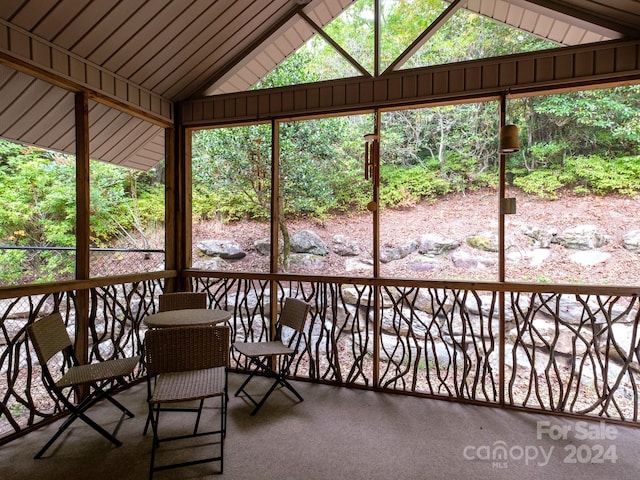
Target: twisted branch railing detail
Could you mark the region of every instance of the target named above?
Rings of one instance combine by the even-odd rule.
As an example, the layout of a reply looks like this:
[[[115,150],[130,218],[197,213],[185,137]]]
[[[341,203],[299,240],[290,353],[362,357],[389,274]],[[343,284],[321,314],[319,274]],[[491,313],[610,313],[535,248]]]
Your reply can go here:
[[[572,414],[639,424],[638,414],[640,369],[640,299],[635,295],[573,293],[540,293],[521,290],[503,293],[487,283],[481,291],[470,285],[458,286],[428,282],[348,280],[269,275],[214,277],[201,272],[190,277],[192,290],[207,292],[209,306],[231,311],[232,341],[269,339],[273,312],[278,310],[288,295],[310,302],[312,311],[305,328],[303,347],[291,370],[296,378],[454,399]],[[0,397],[0,440],[29,428],[42,419],[57,413],[61,409],[42,387],[39,370],[24,333],[28,322],[54,311],[61,311],[72,336],[75,332],[76,295],[72,291],[5,299],[0,305],[0,330],[4,347],[0,352]],[[163,280],[159,279],[90,288],[89,360],[94,361],[140,354],[144,342],[144,316],[155,311],[157,296],[163,289]],[[246,363],[232,353],[232,368],[246,370]],[[130,380],[138,378],[145,373],[139,368]]]
[[[0,374],[3,380],[0,384],[0,440],[12,436],[32,427],[39,421],[60,413],[62,409],[61,403],[51,396],[42,384],[40,367],[29,343],[26,332],[27,325],[39,318],[57,311],[62,314],[71,338],[76,334],[75,312],[77,299],[75,290],[21,297],[2,300],[1,327]],[[141,355],[143,329],[140,324],[145,315],[156,310],[154,300],[162,290],[162,280],[147,280],[147,281],[93,288],[89,290],[89,361],[93,362],[132,355]],[[144,372],[138,368],[129,381],[139,378]],[[66,359],[58,358],[62,366],[66,365]]]

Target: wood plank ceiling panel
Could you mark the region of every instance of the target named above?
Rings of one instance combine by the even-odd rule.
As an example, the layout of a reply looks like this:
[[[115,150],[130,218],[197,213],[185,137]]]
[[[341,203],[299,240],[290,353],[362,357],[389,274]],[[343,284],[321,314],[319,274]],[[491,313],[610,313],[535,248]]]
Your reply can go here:
[[[194,53],[184,64],[181,73],[188,72],[186,76],[191,87],[187,89],[180,83],[176,82],[168,89],[158,88],[171,98],[183,99],[197,92],[202,92],[208,87],[207,80],[213,76],[217,67],[224,65],[242,51],[246,44],[250,44],[261,35],[262,29],[271,17],[278,18],[292,8],[288,1],[280,0],[265,3],[264,9],[239,12],[237,16],[229,21],[226,17],[226,13],[216,20],[215,28],[220,30],[212,32],[202,49]],[[184,78],[180,73],[176,79]],[[167,80],[171,81],[171,77]]]
[[[25,2],[22,0],[3,0],[0,4],[0,16],[3,18],[13,18],[18,10],[19,10]]]
[[[155,87],[161,80],[163,73],[168,73],[178,70],[183,59],[198,49],[202,48],[204,41],[197,41],[197,35],[204,31],[209,25],[207,10],[211,7],[211,3],[203,0],[199,0],[189,5],[176,19],[176,21],[169,26],[151,42],[138,52],[130,61],[123,64],[120,70],[121,74],[130,77],[134,82]],[[162,49],[158,51],[157,45],[162,45]]]
[[[155,27],[151,34],[147,33],[144,39],[139,39],[137,51],[121,60],[116,73],[143,85],[153,73],[160,71],[175,58],[184,55],[184,46],[192,41],[192,34],[189,32],[197,27],[197,19],[202,19],[202,29],[206,24],[206,11],[211,5],[211,0],[197,0],[192,3],[185,4],[185,8],[178,10],[174,9],[166,14],[157,16],[155,20]],[[162,45],[162,49],[158,49],[158,45]]]
[[[127,164],[133,163],[133,158],[137,156],[137,152],[143,150],[145,145],[163,132],[161,128],[152,124],[117,111],[97,102],[91,101],[89,115],[90,121],[90,149],[92,158],[98,158],[116,164],[122,163],[126,160]],[[147,168],[153,167],[164,155],[164,148],[159,152],[150,151],[145,153],[146,161],[142,158],[137,159],[136,163]]]
[[[61,23],[62,27],[56,35],[49,40],[67,50],[79,53],[75,48],[90,32],[93,26],[99,24],[101,19],[106,16],[109,11],[113,9],[116,3],[114,0],[107,0],[100,2],[86,2],[84,7],[74,18],[68,18],[68,21]],[[108,28],[108,25],[104,24],[102,28]]]
[[[75,142],[73,134],[75,127],[73,121],[74,97],[72,93],[43,81],[0,65],[0,79],[3,79],[0,89],[0,137],[17,140],[24,143],[60,151],[64,151]],[[69,142],[69,134],[70,130],[73,135]]]
[[[85,7],[85,2],[80,2],[76,0],[62,0],[55,5],[47,14],[43,16],[37,24],[32,30],[33,33],[42,38],[54,40],[63,26],[72,22]],[[86,24],[83,28],[87,29]]]
[[[102,66],[126,78],[130,78],[137,68],[152,61],[168,61],[171,57],[161,49],[158,49],[158,45],[164,45],[170,42],[182,30],[189,25],[189,12],[185,13],[185,8],[176,9],[176,2],[168,4],[157,3],[157,12],[151,17],[146,16],[142,13],[136,16],[135,24],[124,25],[123,29],[129,34],[120,36],[117,47],[104,45],[111,53],[108,59],[102,63]],[[200,15],[201,11],[196,10],[191,13],[196,16]]]
[[[230,2],[226,0],[222,2],[217,2],[211,5],[200,17],[196,18],[188,31],[189,35],[181,40],[182,47],[172,61],[163,66],[158,64],[152,75],[141,81],[153,89],[171,98],[178,98],[178,96],[191,94],[200,71],[205,70],[206,66],[216,64],[224,54],[225,50],[232,47],[225,45],[225,38],[229,38],[232,33],[236,31],[238,21],[245,9],[243,2]]]
[[[7,4],[2,0],[0,10],[3,18],[7,18],[12,22],[27,30],[34,28],[42,18],[46,16],[55,6],[58,0],[43,0],[36,2],[7,2]],[[5,11],[6,7],[10,10]],[[20,5],[15,4],[20,3]]]

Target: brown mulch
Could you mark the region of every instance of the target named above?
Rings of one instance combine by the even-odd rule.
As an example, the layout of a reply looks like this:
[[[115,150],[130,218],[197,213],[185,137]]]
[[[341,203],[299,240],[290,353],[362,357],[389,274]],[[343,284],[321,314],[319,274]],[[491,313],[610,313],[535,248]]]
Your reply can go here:
[[[515,215],[507,215],[505,221],[506,237],[510,249],[531,250],[533,240],[522,233],[522,227],[528,226],[561,231],[582,224],[593,224],[601,232],[611,237],[610,243],[598,250],[611,253],[611,259],[588,268],[573,262],[567,257],[576,252],[552,243],[550,259],[540,266],[531,266],[525,261],[506,265],[506,280],[541,282],[634,285],[640,284],[640,254],[631,252],[622,246],[622,236],[629,231],[640,228],[640,197],[606,196],[580,196],[565,194],[556,200],[546,200],[514,190],[507,192],[506,196],[517,198],[517,211]],[[405,245],[422,234],[435,233],[460,241],[462,249],[479,254],[466,244],[466,238],[480,232],[498,232],[497,193],[493,191],[480,191],[448,196],[399,210],[387,209],[380,213],[380,246]],[[269,265],[268,258],[259,254],[254,247],[255,240],[269,237],[269,224],[247,221],[226,223],[210,221],[194,224],[194,246],[200,240],[216,238],[237,241],[248,254],[243,260],[228,262],[226,269],[233,271],[268,272]],[[334,216],[324,220],[298,219],[288,222],[290,235],[304,229],[315,231],[330,248],[333,236],[339,234],[359,243],[362,252],[358,258],[365,261],[370,260],[372,247],[372,215],[369,211],[356,214]],[[497,266],[470,270],[457,269],[446,257],[440,258],[435,267],[427,271],[416,271],[408,266],[409,258],[381,265],[381,276],[388,277],[435,279],[490,280],[497,279]],[[346,258],[330,252],[319,264],[303,267],[292,266],[291,273],[307,273],[319,275],[371,276],[368,270],[345,271]],[[199,259],[194,248],[194,261]]]

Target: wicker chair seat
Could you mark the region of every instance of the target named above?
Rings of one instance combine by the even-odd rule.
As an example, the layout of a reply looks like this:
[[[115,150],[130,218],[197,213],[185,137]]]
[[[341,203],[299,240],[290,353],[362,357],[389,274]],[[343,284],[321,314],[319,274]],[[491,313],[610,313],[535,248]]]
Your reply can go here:
[[[175,373],[166,373],[162,374],[157,377],[155,387],[151,396],[148,401],[151,403],[167,403],[194,400],[198,400],[218,395],[223,395],[225,390],[226,372],[225,366],[213,368]]]
[[[95,363],[86,365],[80,365],[71,367],[56,383],[56,387],[64,388],[87,383],[98,382],[109,379],[129,375],[139,362],[140,357],[136,357],[117,359],[106,362]]]
[[[248,357],[253,357],[277,355],[291,355],[296,351],[281,342],[282,341],[271,341],[269,342],[259,342],[253,343],[249,342],[245,343],[235,343],[234,348],[240,353]]]

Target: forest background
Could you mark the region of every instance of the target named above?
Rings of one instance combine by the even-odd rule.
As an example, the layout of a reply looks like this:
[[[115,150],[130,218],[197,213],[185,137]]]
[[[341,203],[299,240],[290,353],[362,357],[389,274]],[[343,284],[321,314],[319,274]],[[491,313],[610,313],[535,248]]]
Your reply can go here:
[[[508,121],[519,125],[521,151],[508,157],[507,177],[511,187],[551,200],[564,195],[628,196],[636,199],[640,188],[640,84],[621,87],[508,100]],[[495,189],[498,184],[498,102],[484,102],[384,112],[381,119],[381,177],[379,209],[401,209],[448,195],[483,189]],[[0,245],[0,284],[50,281],[73,276],[74,256],[56,249],[75,247],[75,157],[0,140]],[[364,211],[371,198],[371,185],[363,176],[363,136],[374,128],[372,114],[283,123],[280,131],[282,202],[284,218],[328,219]],[[270,170],[270,126],[262,124],[200,131],[193,136],[193,223],[211,221],[224,222],[265,221],[269,220]],[[144,173],[94,161],[91,165],[91,246],[96,247],[124,247],[140,249],[163,249],[164,193],[164,164]],[[553,44],[462,10],[448,21],[429,42],[414,55],[404,69],[558,47]],[[354,68],[317,35],[253,88],[267,88],[357,75]],[[384,1],[379,69],[383,70],[442,12],[443,3],[432,0]],[[371,2],[358,2],[324,30],[369,71],[373,71]],[[25,246],[53,248],[49,250],[21,250]],[[109,273],[91,270],[94,276]]]

